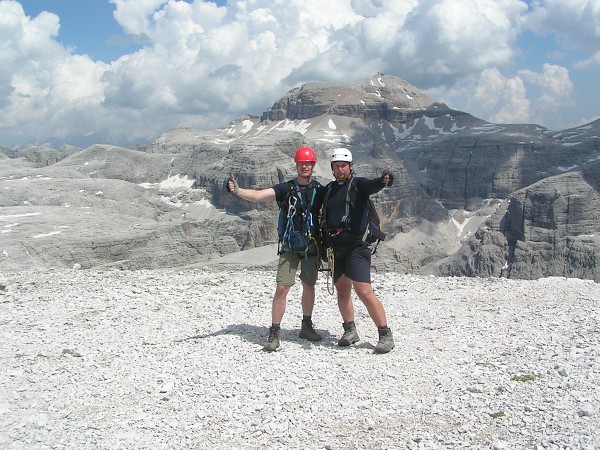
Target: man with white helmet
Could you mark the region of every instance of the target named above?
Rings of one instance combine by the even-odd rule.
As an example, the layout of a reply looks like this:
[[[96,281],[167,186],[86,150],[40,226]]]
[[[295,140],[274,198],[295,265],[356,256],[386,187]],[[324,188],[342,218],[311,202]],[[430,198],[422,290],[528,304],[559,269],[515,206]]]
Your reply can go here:
[[[287,294],[294,283],[297,270],[300,266],[300,278],[302,285],[302,296],[301,300],[303,316],[299,337],[311,341],[318,341],[323,338],[313,329],[312,316],[315,298],[315,286],[318,274],[318,251],[315,238],[309,238],[300,249],[287,248],[283,244],[280,249],[275,292],[272,302],[272,321],[267,341],[262,348],[266,351],[275,351],[280,345],[281,330],[280,325],[285,311]],[[294,160],[297,172],[297,178],[263,189],[244,189],[238,186],[233,173],[227,183],[227,190],[234,195],[248,201],[257,202],[278,202],[283,217],[290,217],[289,211],[290,207],[299,212],[294,217],[308,217],[314,224],[314,230],[312,234],[317,235],[319,228],[319,216],[325,190],[312,176],[317,159],[315,151],[309,147],[302,147],[296,150]]]
[[[331,167],[335,180],[328,184],[324,207],[323,219],[328,239],[328,244],[332,247],[334,255],[333,278],[337,292],[338,306],[343,319],[344,334],[338,342],[338,346],[349,346],[357,342],[359,338],[354,320],[354,309],[351,297],[352,288],[365,306],[370,316],[378,328],[379,340],[375,348],[375,353],[387,353],[394,348],[393,335],[388,325],[384,307],[372,289],[370,269],[371,265],[371,245],[364,240],[368,224],[367,215],[367,201],[369,196],[378,192],[393,183],[393,176],[389,167],[384,170],[381,177],[370,179],[354,176],[352,154],[347,148],[334,149],[331,159]],[[347,192],[352,184],[351,193]]]

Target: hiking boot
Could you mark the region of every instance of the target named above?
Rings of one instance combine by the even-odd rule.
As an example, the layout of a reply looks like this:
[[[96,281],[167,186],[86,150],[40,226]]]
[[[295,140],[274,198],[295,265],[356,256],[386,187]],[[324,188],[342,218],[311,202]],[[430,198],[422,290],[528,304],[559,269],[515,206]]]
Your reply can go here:
[[[323,338],[318,334],[317,334],[313,327],[312,320],[302,320],[301,331],[300,329],[299,337],[311,341],[319,341]]]
[[[280,329],[278,328],[270,327],[269,331],[269,335],[267,341],[263,346],[263,350],[271,352],[276,350],[280,345]]]
[[[379,334],[379,340],[374,350],[375,353],[379,353],[381,354],[390,352],[394,348],[394,344],[392,332],[391,332],[390,328],[386,327],[386,328],[378,328]]]
[[[351,345],[359,341],[359,338],[354,321],[350,321],[352,322],[343,323],[344,330],[344,334],[338,342],[338,346],[346,347]]]

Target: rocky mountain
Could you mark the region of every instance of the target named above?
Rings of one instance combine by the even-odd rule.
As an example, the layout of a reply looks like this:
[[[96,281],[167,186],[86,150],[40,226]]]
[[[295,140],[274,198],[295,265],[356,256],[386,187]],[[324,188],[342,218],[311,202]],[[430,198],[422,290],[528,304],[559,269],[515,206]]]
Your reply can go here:
[[[353,152],[357,174],[376,177],[387,164],[393,167],[397,181],[374,198],[388,236],[373,261],[376,269],[447,275],[492,276],[527,278],[555,275],[600,280],[596,262],[599,251],[600,120],[576,128],[554,132],[537,125],[494,124],[446,107],[399,78],[380,74],[353,84],[310,83],[290,91],[259,116],[244,116],[223,128],[207,132],[191,129],[171,129],[153,143],[127,149],[105,145],[54,150],[34,148],[16,154],[5,149],[0,155],[0,215],[0,270],[46,265],[91,267],[109,265],[132,268],[154,268],[213,263],[237,252],[276,244],[276,205],[247,203],[226,193],[223,186],[229,173],[235,173],[241,187],[263,188],[294,176],[292,157],[298,146],[309,145],[318,152],[317,177],[324,183],[332,178],[328,158],[333,148],[344,146]]]

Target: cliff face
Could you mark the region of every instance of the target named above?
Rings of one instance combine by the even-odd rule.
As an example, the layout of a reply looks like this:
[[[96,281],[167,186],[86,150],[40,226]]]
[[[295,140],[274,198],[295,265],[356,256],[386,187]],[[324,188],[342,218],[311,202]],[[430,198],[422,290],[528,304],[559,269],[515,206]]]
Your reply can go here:
[[[494,126],[490,124],[482,126],[473,123],[465,126],[461,132],[447,135],[445,138],[423,143],[419,146],[413,141],[408,149],[401,153],[405,166],[412,168],[411,175],[420,178],[424,187],[430,196],[444,200],[448,208],[465,208],[472,199],[483,198],[507,198],[515,191],[530,185],[540,180],[583,166],[598,156],[600,139],[591,133],[588,139],[582,139],[571,145],[556,139],[552,134],[537,126]],[[593,180],[597,174],[590,174],[589,178]],[[452,121],[448,116],[446,122]]]
[[[584,180],[580,173],[571,173],[560,176],[548,178],[518,192],[511,198],[511,203],[506,216],[506,229],[505,234],[509,246],[508,273],[517,278],[535,278],[561,274],[565,276],[600,280],[600,267],[596,267],[596,261],[600,247],[600,194]]]
[[[219,256],[276,242],[277,207],[273,204],[253,204],[228,195],[223,188],[230,173],[234,173],[241,187],[262,189],[296,176],[292,158],[298,146],[313,146],[319,158],[314,173],[323,184],[332,179],[329,160],[332,149],[343,146],[352,151],[358,176],[377,177],[386,166],[392,166],[396,179],[393,187],[381,191],[374,199],[388,237],[373,262],[377,269],[446,275],[499,276],[526,278],[554,275],[597,279],[598,194],[600,183],[600,121],[555,133],[537,125],[490,124],[465,112],[451,110],[399,78],[379,75],[351,84],[310,83],[290,91],[259,117],[244,116],[221,129],[205,132],[186,128],[170,130],[152,144],[126,149],[99,144],[85,149],[66,148],[59,151],[37,148],[18,154],[2,148],[0,208],[8,215],[24,214],[42,236],[53,220],[35,222],[38,213],[46,217],[67,217],[75,225],[84,216],[58,207],[68,204],[102,209],[106,214],[97,213],[102,227],[94,236],[84,224],[81,232],[53,234],[59,245],[31,239],[31,234],[19,234],[20,227],[11,228],[9,249],[20,257],[0,259],[0,266],[25,267],[29,258],[66,265],[124,264],[130,267],[173,266],[201,262]],[[28,183],[16,183],[18,176]]]
[[[506,207],[492,218],[455,254],[438,264],[440,273],[469,276],[480,275],[529,279],[551,276],[562,276],[600,280],[600,268],[597,264],[600,253],[600,193],[586,182],[580,171],[545,179],[512,194]]]

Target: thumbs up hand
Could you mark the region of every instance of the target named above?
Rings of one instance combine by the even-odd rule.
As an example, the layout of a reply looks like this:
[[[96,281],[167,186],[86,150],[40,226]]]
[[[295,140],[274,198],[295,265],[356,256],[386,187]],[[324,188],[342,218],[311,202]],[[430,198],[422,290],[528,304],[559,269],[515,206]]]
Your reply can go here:
[[[388,187],[392,186],[394,179],[390,166],[387,166],[383,171],[382,176],[382,180],[384,184]]]
[[[226,184],[226,188],[228,192],[234,194],[232,195],[237,195],[238,191],[238,187],[237,182],[233,173],[231,173],[229,179]]]

